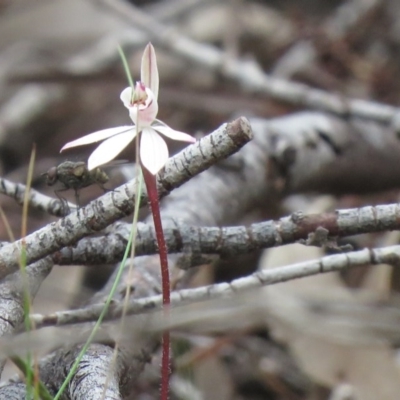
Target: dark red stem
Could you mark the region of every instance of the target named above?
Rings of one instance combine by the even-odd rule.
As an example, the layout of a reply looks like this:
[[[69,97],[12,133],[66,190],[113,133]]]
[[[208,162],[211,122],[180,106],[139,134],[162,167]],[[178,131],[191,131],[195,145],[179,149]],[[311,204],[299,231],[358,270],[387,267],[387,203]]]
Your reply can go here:
[[[152,212],[160,260],[162,284],[162,292],[164,309],[164,313],[168,315],[170,302],[170,285],[168,261],[168,254],[163,231],[160,212],[159,199],[155,176],[150,173],[146,168],[142,167],[143,173],[148,195],[150,207]],[[170,335],[168,331],[164,331],[162,338],[162,354],[161,377],[161,400],[167,400],[169,393],[170,358],[169,354],[170,346]]]

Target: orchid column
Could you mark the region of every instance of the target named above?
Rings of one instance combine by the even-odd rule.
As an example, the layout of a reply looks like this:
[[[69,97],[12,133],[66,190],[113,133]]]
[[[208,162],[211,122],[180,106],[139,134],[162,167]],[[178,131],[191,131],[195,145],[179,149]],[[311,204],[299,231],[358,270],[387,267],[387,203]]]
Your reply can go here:
[[[136,82],[135,88],[129,87],[123,90],[120,97],[124,105],[128,110],[134,125],[111,128],[92,133],[74,141],[67,143],[61,150],[101,141],[103,141],[90,156],[88,160],[88,168],[91,170],[114,159],[136,136],[140,143],[140,160],[154,222],[160,257],[162,284],[163,304],[168,307],[170,303],[170,287],[167,251],[163,234],[156,181],[156,175],[164,166],[169,156],[167,145],[164,140],[159,134],[163,135],[175,140],[193,143],[195,139],[185,133],[173,130],[162,122],[156,119],[158,111],[158,100],[159,78],[155,51],[150,42],[144,50],[141,65],[141,81]],[[164,332],[163,337],[162,378],[161,391],[161,399],[166,400],[168,396],[170,364],[169,359],[169,332]],[[164,309],[168,313],[168,308]]]

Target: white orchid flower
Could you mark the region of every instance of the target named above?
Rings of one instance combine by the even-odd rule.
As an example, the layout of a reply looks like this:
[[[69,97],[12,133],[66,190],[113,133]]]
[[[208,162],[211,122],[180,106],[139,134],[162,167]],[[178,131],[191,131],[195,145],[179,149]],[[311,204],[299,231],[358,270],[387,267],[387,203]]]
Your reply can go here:
[[[158,111],[158,97],[159,77],[154,47],[149,42],[143,53],[141,65],[141,81],[136,83],[134,90],[130,87],[123,90],[120,96],[124,106],[128,108],[130,116],[134,124],[133,126],[123,126],[100,130],[68,143],[62,147],[61,151],[74,147],[88,144],[103,141],[90,156],[88,160],[88,169],[91,170],[112,160],[140,133],[140,158],[143,166],[154,175],[165,165],[169,156],[168,148],[164,140],[159,133],[171,139],[185,142],[194,143],[196,140],[188,134],[174,130],[156,118]]]

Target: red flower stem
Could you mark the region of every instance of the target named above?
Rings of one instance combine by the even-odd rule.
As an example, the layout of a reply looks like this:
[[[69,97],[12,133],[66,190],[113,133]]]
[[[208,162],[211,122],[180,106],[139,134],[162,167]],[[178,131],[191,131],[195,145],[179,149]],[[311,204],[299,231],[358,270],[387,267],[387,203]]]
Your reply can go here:
[[[154,224],[158,246],[161,267],[162,291],[164,310],[165,315],[168,315],[170,302],[170,285],[168,261],[168,254],[165,242],[162,225],[160,212],[159,199],[156,182],[156,177],[149,172],[146,168],[142,166],[143,175],[146,186],[150,206],[153,217]],[[170,335],[168,331],[164,331],[162,338],[162,353],[161,376],[161,400],[168,400],[169,390],[170,362],[170,357],[169,353],[170,349]]]

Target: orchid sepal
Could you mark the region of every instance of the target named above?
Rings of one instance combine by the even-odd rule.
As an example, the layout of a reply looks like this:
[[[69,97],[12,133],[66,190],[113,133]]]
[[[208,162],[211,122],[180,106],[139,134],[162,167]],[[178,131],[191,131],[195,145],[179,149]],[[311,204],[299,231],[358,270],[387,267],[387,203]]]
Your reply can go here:
[[[107,163],[112,160],[121,153],[136,136],[136,131],[133,127],[130,130],[120,133],[109,138],[105,140],[93,151],[88,160],[88,169],[92,170],[101,165]]]
[[[131,130],[133,126],[121,126],[117,127],[105,129],[91,133],[73,141],[69,142],[62,147],[60,151],[61,152],[67,149],[80,146],[98,142],[127,131]]]
[[[143,166],[153,175],[155,175],[163,168],[169,157],[168,149],[166,144],[162,137],[152,128],[144,128],[141,134],[140,145],[140,158]]]
[[[145,49],[142,57],[141,66],[141,80],[145,85],[147,87],[153,92],[156,100],[158,99],[159,85],[159,75],[158,70],[155,50],[152,44],[148,43]]]

